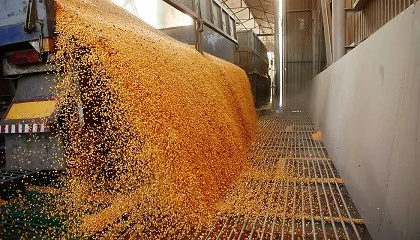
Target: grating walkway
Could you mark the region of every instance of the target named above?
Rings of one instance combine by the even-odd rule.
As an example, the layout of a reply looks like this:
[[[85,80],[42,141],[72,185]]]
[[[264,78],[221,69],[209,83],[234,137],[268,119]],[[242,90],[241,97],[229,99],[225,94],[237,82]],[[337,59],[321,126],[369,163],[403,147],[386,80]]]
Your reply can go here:
[[[195,236],[195,239],[371,239],[367,230],[351,199],[322,142],[313,140],[312,135],[315,131],[313,124],[305,113],[283,113],[267,112],[259,118],[260,130],[259,140],[252,146],[250,159],[252,164],[251,170],[244,175],[225,200],[225,211],[220,212],[213,225]]]

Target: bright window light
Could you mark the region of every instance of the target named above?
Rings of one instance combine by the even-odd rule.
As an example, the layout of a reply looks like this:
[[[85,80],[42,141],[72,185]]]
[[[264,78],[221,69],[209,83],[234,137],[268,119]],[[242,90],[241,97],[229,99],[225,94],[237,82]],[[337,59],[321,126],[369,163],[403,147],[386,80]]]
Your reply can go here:
[[[153,27],[158,29],[174,27],[181,26],[192,25],[192,19],[188,16],[177,10],[166,3],[162,0],[111,0],[116,4],[139,18]]]

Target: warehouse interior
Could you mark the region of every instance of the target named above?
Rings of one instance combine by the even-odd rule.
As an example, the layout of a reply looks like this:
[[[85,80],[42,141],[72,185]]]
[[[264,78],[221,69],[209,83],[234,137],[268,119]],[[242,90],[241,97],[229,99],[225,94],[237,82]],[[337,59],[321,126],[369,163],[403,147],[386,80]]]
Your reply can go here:
[[[40,113],[29,109],[38,107],[34,104],[20,110],[16,108],[37,90],[22,90],[32,84],[42,86],[42,93],[51,101],[61,98],[48,92],[53,74],[25,78],[30,73],[47,71],[70,81],[78,71],[94,66],[101,57],[101,51],[80,68],[67,63],[96,51],[81,44],[92,40],[88,37],[74,41],[77,31],[70,33],[65,46],[78,47],[77,55],[53,54],[56,37],[68,28],[50,30],[49,4],[57,4],[64,13],[73,12],[73,6],[66,8],[63,1],[22,1],[23,8],[15,1],[0,2],[0,51],[2,62],[0,89],[0,188],[2,192],[0,202],[0,238],[15,239],[31,237],[35,239],[58,238],[178,239],[420,239],[420,188],[417,175],[420,170],[420,5],[417,0],[115,0],[106,1],[111,15],[123,11],[151,26],[150,30],[139,25],[139,33],[145,32],[143,45],[150,37],[152,44],[135,53],[150,59],[150,67],[162,56],[167,64],[172,58],[153,54],[163,50],[154,42],[168,42],[174,58],[178,50],[185,62],[174,62],[173,75],[167,72],[150,75],[162,87],[143,91],[161,97],[191,93],[181,87],[167,95],[158,95],[179,83],[163,84],[165,74],[177,80],[194,78],[216,83],[220,85],[197,84],[192,88],[201,95],[213,97],[228,89],[230,105],[217,106],[220,102],[204,102],[193,94],[181,111],[189,112],[189,106],[208,107],[197,120],[206,137],[231,148],[215,153],[230,163],[213,161],[214,169],[201,172],[201,165],[174,167],[175,178],[167,172],[163,173],[174,179],[187,169],[206,179],[199,184],[217,184],[208,193],[213,197],[199,199],[196,204],[211,205],[203,208],[181,204],[180,211],[190,208],[201,217],[182,220],[163,211],[151,216],[131,210],[135,208],[154,208],[144,200],[131,204],[124,204],[138,198],[129,194],[111,201],[104,200],[108,195],[99,193],[88,201],[91,208],[75,207],[84,203],[67,199],[78,195],[71,184],[85,186],[74,180],[64,183],[63,173],[75,163],[32,161],[30,155],[20,158],[23,149],[36,154],[45,150],[45,159],[66,158],[69,153],[59,151],[68,147],[53,132],[63,125],[34,129],[36,122],[47,110],[49,119],[56,111],[44,104]],[[100,29],[97,42],[112,59],[97,66],[122,66],[136,62],[135,55],[123,64],[112,58],[127,48],[105,43],[125,36],[103,37]],[[85,86],[76,84],[73,91],[81,95],[69,111],[77,111],[75,123],[94,128],[99,126],[89,122],[83,97],[104,100],[94,95],[83,95]],[[8,52],[34,47],[39,53],[39,61],[47,59],[48,70],[32,67],[31,56],[14,55]],[[167,121],[188,122],[177,115],[162,107],[156,121],[146,120],[139,125],[152,125]],[[225,119],[221,125],[200,125],[201,121],[217,121],[207,115],[223,115],[226,109],[234,111],[235,125]],[[176,141],[175,125],[165,130],[161,142],[155,140],[153,149]],[[203,55],[211,70],[217,69],[221,83],[192,65],[201,63]],[[106,151],[89,141],[79,141],[92,146],[86,156],[107,156]],[[106,176],[115,181],[113,174],[93,164],[80,163]],[[180,192],[180,196],[205,194],[205,189],[191,185],[191,192]],[[250,137],[254,126],[248,112],[251,106],[257,117],[256,138]],[[97,20],[106,27],[115,27],[114,15]],[[127,31],[137,21],[127,18],[117,27]],[[154,134],[156,127],[134,140],[146,145],[146,138]],[[69,217],[59,205],[72,205],[76,215]],[[96,6],[92,1],[70,0],[77,6]],[[21,34],[11,28],[16,21],[26,29]],[[212,159],[212,145],[208,144],[209,153],[195,153]],[[246,88],[236,79],[238,75],[247,77]],[[35,116],[19,123],[26,110]],[[62,57],[56,70],[48,61]],[[242,163],[238,156],[244,147],[247,163]],[[171,99],[163,103],[176,109],[179,104]],[[96,34],[97,23],[88,23],[87,28]],[[126,148],[126,144],[110,138],[118,148]],[[186,129],[192,140],[201,133]],[[237,125],[242,132],[237,134],[227,131]],[[160,151],[147,150],[147,156],[160,155]],[[237,136],[243,137],[240,147],[234,146]],[[150,176],[144,170],[135,171],[140,176]],[[35,27],[43,18],[48,19],[41,27]],[[184,72],[179,68],[190,68],[191,76]],[[73,19],[84,19],[82,11]],[[140,155],[144,151],[128,145]],[[112,116],[105,114],[104,121],[111,121]],[[121,135],[124,141],[131,142],[129,136]],[[238,66],[243,74],[229,68]],[[190,153],[203,148],[192,146]],[[67,24],[57,12],[57,20]],[[133,194],[141,190],[129,186]],[[128,73],[130,78],[138,78],[137,74]],[[205,91],[220,86],[223,90]],[[37,142],[43,142],[42,150],[38,149]],[[204,217],[201,211],[209,211],[209,216]],[[47,137],[39,137],[46,128]],[[52,154],[45,146],[54,146]],[[106,163],[106,167],[113,169],[114,165]],[[224,135],[211,134],[220,130]],[[151,195],[144,198],[155,202]],[[92,172],[80,170],[81,175]],[[184,45],[173,44],[173,39]],[[157,103],[143,101],[152,106]],[[108,72],[98,67],[98,72]],[[178,198],[175,193],[168,198]],[[196,226],[188,221],[201,223]],[[33,141],[31,134],[38,136]],[[95,79],[96,73],[88,77]]]

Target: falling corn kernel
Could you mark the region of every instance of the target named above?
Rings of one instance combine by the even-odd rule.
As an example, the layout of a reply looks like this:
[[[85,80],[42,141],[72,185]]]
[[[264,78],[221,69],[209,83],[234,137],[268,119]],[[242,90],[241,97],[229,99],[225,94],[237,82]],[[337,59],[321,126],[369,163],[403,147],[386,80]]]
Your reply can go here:
[[[57,0],[57,53],[54,61],[57,70],[56,91],[60,100],[59,106],[61,114],[60,132],[65,143],[65,154],[68,165],[66,180],[65,210],[69,216],[69,231],[91,235],[96,233],[111,239],[131,229],[130,236],[141,238],[164,238],[169,235],[190,231],[184,223],[193,222],[205,224],[216,212],[217,204],[226,194],[231,184],[236,181],[247,165],[247,150],[255,137],[256,127],[256,116],[248,79],[244,71],[232,64],[207,54],[201,54],[189,46],[179,43],[149,26],[113,4],[105,0]]]

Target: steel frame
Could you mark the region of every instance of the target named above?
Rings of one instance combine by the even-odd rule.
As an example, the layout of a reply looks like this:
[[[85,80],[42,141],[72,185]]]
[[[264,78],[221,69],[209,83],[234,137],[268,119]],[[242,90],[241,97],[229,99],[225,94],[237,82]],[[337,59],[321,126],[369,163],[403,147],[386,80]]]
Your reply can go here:
[[[274,11],[274,0],[222,0],[221,2],[225,7],[231,11],[237,21],[237,30],[252,30],[259,36],[261,36],[261,39],[265,44],[269,51],[274,51],[274,34],[275,30]]]

